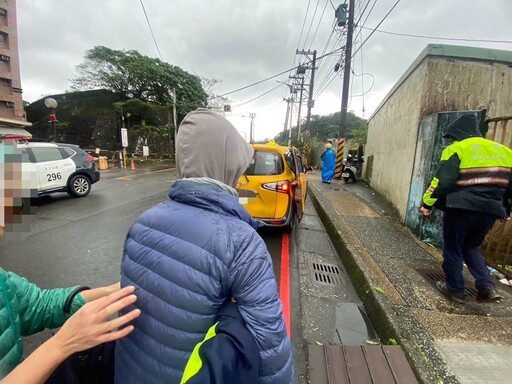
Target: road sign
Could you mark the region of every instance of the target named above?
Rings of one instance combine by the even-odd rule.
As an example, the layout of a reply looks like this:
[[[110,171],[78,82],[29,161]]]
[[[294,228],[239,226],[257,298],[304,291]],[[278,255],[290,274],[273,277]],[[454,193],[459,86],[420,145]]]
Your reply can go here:
[[[128,147],[128,139],[127,128],[121,128],[121,135],[122,147],[124,148]]]
[[[143,156],[147,157],[148,155],[149,157],[149,147],[147,146],[143,146]]]

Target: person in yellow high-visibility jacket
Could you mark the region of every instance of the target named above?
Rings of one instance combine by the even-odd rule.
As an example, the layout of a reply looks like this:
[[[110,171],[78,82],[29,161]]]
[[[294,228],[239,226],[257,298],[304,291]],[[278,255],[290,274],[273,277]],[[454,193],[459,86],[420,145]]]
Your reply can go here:
[[[437,281],[437,288],[458,302],[464,303],[464,281],[462,273],[464,261],[475,280],[475,286],[478,291],[477,302],[497,302],[501,297],[497,291],[483,256],[478,249],[496,220],[510,220],[510,214],[512,195],[512,150],[503,145],[481,137],[476,116],[472,114],[464,114],[448,126],[444,137],[454,139],[454,143],[445,148],[442,153],[439,168],[423,197],[421,212],[424,216],[429,216],[433,205],[444,211],[443,228],[443,266],[446,282]]]
[[[208,331],[203,341],[197,344],[192,353],[185,368],[181,384],[217,384],[232,383],[255,384],[259,383],[259,349],[252,335],[247,329],[244,321],[235,303],[227,301],[218,311],[217,321]]]

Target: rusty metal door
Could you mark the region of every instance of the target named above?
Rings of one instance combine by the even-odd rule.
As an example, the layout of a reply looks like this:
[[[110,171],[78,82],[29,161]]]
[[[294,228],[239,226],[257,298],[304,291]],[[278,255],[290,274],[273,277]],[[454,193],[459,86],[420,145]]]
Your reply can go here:
[[[483,250],[488,263],[500,269],[504,272],[505,266],[512,264],[512,221],[504,223],[496,222],[492,229],[489,233],[484,243]],[[486,120],[488,130],[485,136],[487,139],[495,141],[512,148],[512,116],[493,118]],[[508,271],[508,275],[512,275],[512,271]]]

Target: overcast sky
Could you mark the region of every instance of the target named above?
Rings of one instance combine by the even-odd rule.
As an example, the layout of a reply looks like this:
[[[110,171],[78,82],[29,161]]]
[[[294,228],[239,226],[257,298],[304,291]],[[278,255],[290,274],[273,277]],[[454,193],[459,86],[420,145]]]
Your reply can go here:
[[[283,130],[286,112],[285,97],[289,97],[288,87],[276,81],[287,82],[292,72],[285,72],[305,60],[305,56],[295,54],[296,50],[317,50],[319,57],[337,50],[345,43],[340,30],[334,28],[334,8],[346,0],[201,0],[142,0],[163,60],[202,77],[222,80],[215,90],[221,95],[283,72],[284,74],[255,86],[230,94],[234,111],[230,119],[244,135],[248,135],[249,113],[256,113],[256,139],[270,138]],[[354,57],[349,109],[361,117],[368,118],[395,83],[428,43],[477,46],[512,51],[512,0],[401,0],[387,18],[384,17],[398,0],[355,0],[355,20],[364,29],[356,28],[354,46],[356,50],[378,24],[385,19]],[[103,45],[113,49],[133,49],[152,57],[159,57],[140,0],[17,0],[19,46],[23,99],[32,102],[46,95],[66,92],[75,73],[75,67],[82,62],[85,51],[97,45]],[[315,106],[311,113],[323,115],[340,111],[342,80],[332,69],[341,56],[337,53],[319,60],[315,82]],[[458,39],[508,41],[504,42],[453,41],[386,34],[378,31]],[[292,116],[295,126],[297,115],[296,109]],[[303,107],[301,116],[307,116]]]

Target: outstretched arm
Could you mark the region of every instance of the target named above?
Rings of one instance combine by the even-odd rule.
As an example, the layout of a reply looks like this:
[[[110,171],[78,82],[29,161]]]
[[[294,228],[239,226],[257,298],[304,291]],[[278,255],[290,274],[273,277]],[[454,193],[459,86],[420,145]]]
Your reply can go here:
[[[133,330],[133,325],[126,325],[140,315],[140,310],[136,309],[122,316],[109,320],[109,318],[120,310],[136,302],[136,296],[133,294],[135,287],[126,287],[116,292],[87,304],[66,321],[60,330],[50,339],[43,344],[1,381],[0,384],[35,384],[44,383],[54,370],[68,357],[76,352],[84,350],[106,342],[119,339],[127,335]]]

